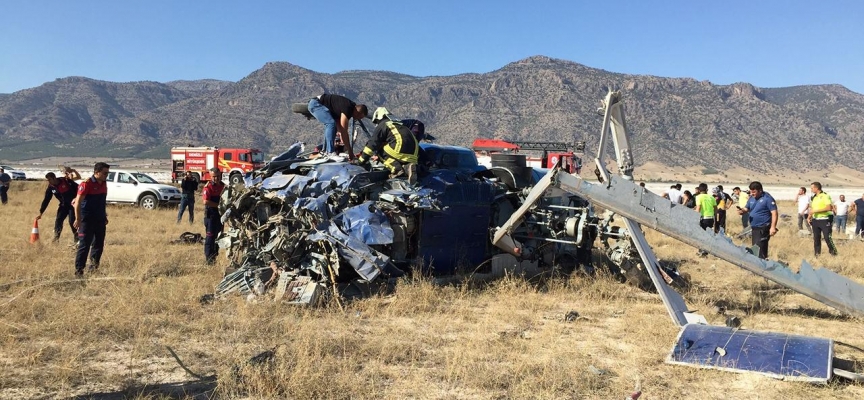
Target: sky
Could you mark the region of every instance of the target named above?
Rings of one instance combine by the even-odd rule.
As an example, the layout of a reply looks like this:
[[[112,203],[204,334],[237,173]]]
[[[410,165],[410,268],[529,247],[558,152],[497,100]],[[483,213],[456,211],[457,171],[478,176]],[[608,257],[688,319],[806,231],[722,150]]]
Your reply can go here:
[[[543,55],[613,72],[670,77],[689,77],[718,84],[748,82],[762,88],[814,84],[838,84],[864,94],[864,0],[665,1],[625,0],[616,1],[542,0],[452,1],[448,0],[358,1],[327,0],[314,2],[237,0],[184,1],[180,0],[1,0],[0,5],[0,93],[10,93],[70,75],[117,82],[210,79],[238,81],[270,61],[284,61],[316,71],[330,73],[347,70],[384,70],[416,76],[437,76],[489,72],[530,56]]]

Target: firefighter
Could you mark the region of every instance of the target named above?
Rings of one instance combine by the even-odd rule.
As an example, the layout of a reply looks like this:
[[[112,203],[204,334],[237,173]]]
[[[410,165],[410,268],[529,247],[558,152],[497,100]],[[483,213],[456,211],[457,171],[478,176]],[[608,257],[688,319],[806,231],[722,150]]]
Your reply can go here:
[[[47,173],[45,177],[48,183],[39,213],[36,219],[39,220],[47,208],[52,196],[57,198],[59,203],[55,220],[53,241],[57,242],[60,238],[62,232],[64,220],[68,220],[68,224],[73,235],[77,237],[74,226],[75,216],[75,212],[72,203],[77,194],[78,184],[73,180],[82,178],[76,170],[67,167],[64,177],[57,178],[56,174],[52,172]]]
[[[202,191],[202,197],[205,208],[204,222],[206,233],[204,245],[205,262],[210,265],[214,264],[218,253],[218,248],[216,244],[216,239],[223,229],[221,218],[218,208],[221,195],[226,185],[222,181],[222,172],[216,167],[210,169],[211,175],[211,179],[204,187]]]
[[[409,183],[414,183],[416,179],[416,170],[418,161],[419,147],[418,142],[411,130],[392,117],[385,107],[378,107],[373,115],[372,122],[377,124],[372,136],[364,148],[358,160],[359,165],[368,165],[371,157],[376,154],[391,173],[391,178],[407,176]]]
[[[77,196],[74,201],[75,220],[73,227],[77,229],[78,235],[78,247],[75,262],[75,277],[82,277],[89,253],[90,264],[89,269],[94,272],[98,269],[103,251],[108,221],[106,209],[107,191],[106,182],[110,167],[107,163],[97,162],[94,166],[94,175],[78,185]]]

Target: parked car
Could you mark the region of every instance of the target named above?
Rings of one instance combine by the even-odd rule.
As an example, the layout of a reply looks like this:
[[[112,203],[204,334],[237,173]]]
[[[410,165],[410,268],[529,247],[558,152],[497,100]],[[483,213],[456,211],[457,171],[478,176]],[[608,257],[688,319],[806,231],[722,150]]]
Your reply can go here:
[[[8,175],[14,180],[26,180],[26,176],[24,172],[19,170],[17,170],[10,166],[2,165],[0,168],[3,168]]]
[[[107,203],[118,203],[135,204],[145,209],[154,209],[159,206],[174,205],[179,204],[181,197],[181,192],[174,186],[159,183],[151,177],[146,174],[135,171],[111,169],[106,180],[107,188]]]

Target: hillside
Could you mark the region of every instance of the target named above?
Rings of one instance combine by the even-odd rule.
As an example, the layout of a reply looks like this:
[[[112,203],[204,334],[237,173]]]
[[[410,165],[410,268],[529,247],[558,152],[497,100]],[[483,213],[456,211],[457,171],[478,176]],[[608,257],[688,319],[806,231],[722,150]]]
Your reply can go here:
[[[171,145],[203,144],[229,146],[256,146],[275,154],[297,139],[312,143],[320,142],[320,125],[290,112],[290,104],[324,92],[343,94],[371,107],[385,106],[398,116],[420,118],[443,143],[467,145],[477,136],[560,141],[586,140],[589,150],[596,148],[600,119],[595,112],[608,87],[623,90],[637,163],[655,162],[667,166],[699,166],[720,170],[737,167],[755,171],[827,169],[828,164],[863,169],[864,96],[837,85],[761,88],[745,83],[719,85],[692,79],[620,74],[592,68],[568,61],[535,56],[509,64],[490,73],[427,77],[416,77],[381,71],[346,71],[334,74],[319,73],[285,62],[268,63],[236,83],[210,80],[193,81],[112,83],[80,78],[65,78],[0,98],[0,158],[52,155],[51,151],[64,152],[82,151],[80,140],[89,140],[88,150],[121,155],[158,156]],[[824,160],[817,164],[806,160]]]

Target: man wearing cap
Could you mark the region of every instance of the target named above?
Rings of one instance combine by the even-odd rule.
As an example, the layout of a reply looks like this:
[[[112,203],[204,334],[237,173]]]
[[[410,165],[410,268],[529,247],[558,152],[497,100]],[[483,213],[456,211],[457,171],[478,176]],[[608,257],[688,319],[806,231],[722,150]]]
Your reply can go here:
[[[384,164],[390,171],[392,177],[406,176],[411,184],[416,180],[416,170],[418,161],[419,149],[418,141],[412,132],[400,122],[391,116],[387,109],[380,106],[374,113],[372,122],[377,125],[358,159],[360,165],[367,164],[372,156],[378,155]]]
[[[745,207],[737,209],[740,215],[749,214],[752,233],[751,237],[753,246],[759,246],[759,258],[768,259],[768,246],[770,238],[776,234],[777,230],[778,212],[774,198],[768,193],[763,191],[763,186],[759,181],[754,181],[749,184],[750,195]]]
[[[355,121],[361,120],[367,116],[368,108],[362,104],[357,104],[346,97],[330,94],[324,94],[311,99],[308,104],[308,110],[316,119],[324,125],[324,146],[322,151],[326,153],[335,153],[335,135],[337,131],[340,135],[341,140],[350,159],[354,158],[348,131],[349,121],[352,117]]]
[[[205,262],[210,265],[214,264],[218,253],[218,247],[216,244],[216,239],[223,229],[221,218],[218,208],[220,199],[225,186],[222,180],[222,172],[217,168],[210,168],[211,178],[202,190],[202,199],[205,207],[204,222],[206,234],[204,242],[204,246]]]
[[[821,254],[821,241],[823,234],[830,254],[835,257],[838,253],[836,247],[831,236],[832,232],[833,215],[833,205],[830,195],[822,191],[822,186],[820,182],[814,182],[810,184],[813,195],[809,207],[810,212],[808,218],[812,230],[814,242],[814,252],[817,257]]]
[[[94,166],[94,175],[78,185],[77,195],[74,201],[75,219],[73,226],[78,231],[78,247],[75,261],[76,277],[82,277],[89,255],[91,272],[97,270],[99,266],[104,247],[104,243],[108,221],[106,209],[107,193],[107,186],[106,182],[110,167],[107,163],[97,162]]]

